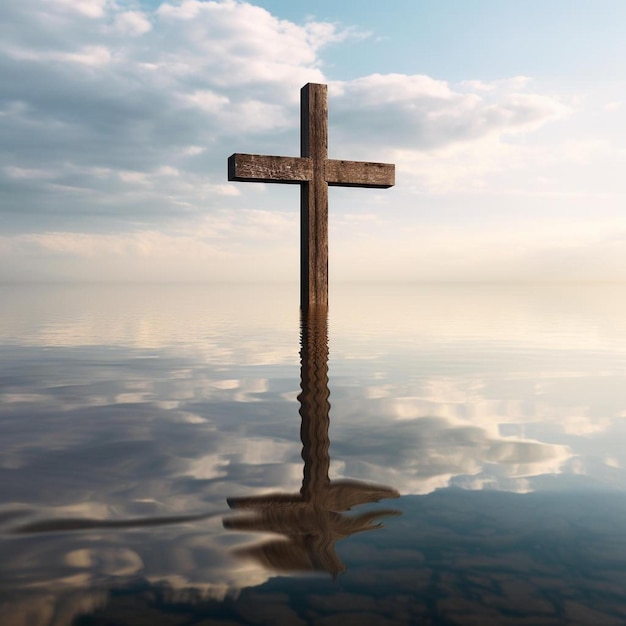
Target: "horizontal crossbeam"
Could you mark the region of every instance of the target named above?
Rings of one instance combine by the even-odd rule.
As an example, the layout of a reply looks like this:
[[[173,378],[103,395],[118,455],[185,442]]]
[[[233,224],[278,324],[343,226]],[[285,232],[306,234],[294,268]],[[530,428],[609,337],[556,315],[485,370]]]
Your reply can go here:
[[[228,158],[228,181],[235,181],[296,184],[311,181],[313,174],[313,162],[311,158],[303,157],[288,157],[245,154],[235,153]],[[395,168],[393,164],[341,160],[325,160],[324,165],[324,180],[331,186],[378,188],[388,188],[395,185]]]
[[[335,186],[375,188],[388,188],[394,186],[395,182],[395,168],[394,164],[338,160],[327,160],[325,166],[325,179],[329,186]]]
[[[311,181],[313,174],[313,164],[311,158],[304,158],[242,154],[237,153],[230,156],[228,160],[228,181],[237,181],[296,184]]]

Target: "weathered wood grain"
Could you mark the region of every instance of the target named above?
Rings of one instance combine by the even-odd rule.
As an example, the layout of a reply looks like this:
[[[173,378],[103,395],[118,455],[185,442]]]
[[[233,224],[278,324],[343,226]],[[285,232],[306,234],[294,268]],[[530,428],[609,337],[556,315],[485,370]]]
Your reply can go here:
[[[228,158],[228,180],[232,181],[297,184],[311,180],[313,173],[313,165],[311,159],[292,157],[268,156],[260,155],[235,153]]]
[[[327,160],[325,170],[325,181],[331,186],[378,188],[388,188],[394,186],[395,182],[395,165],[391,164],[383,163],[337,160]]]
[[[301,305],[305,308],[315,305],[327,306],[328,302],[328,188],[324,178],[324,169],[327,158],[328,135],[327,128],[328,111],[327,106],[327,85],[309,83],[301,89],[301,156],[313,160],[313,176],[311,181],[301,186]]]
[[[310,83],[301,88],[301,158],[233,153],[228,160],[228,180],[233,181],[301,184],[301,308],[306,310],[314,306],[328,306],[328,186],[387,188],[395,185],[395,166],[391,164],[328,159],[328,126],[327,85]]]

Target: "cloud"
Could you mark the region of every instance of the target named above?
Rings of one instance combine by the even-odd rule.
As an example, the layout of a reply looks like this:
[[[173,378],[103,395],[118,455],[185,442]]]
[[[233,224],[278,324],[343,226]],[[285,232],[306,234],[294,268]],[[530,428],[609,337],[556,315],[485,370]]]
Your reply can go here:
[[[521,281],[590,280],[602,275],[607,281],[626,278],[626,224],[621,220],[597,220],[593,224],[581,219],[570,219],[565,229],[560,219],[528,219],[512,228],[510,223],[491,223],[483,229],[462,224],[455,228],[426,223],[417,225],[411,220],[401,223],[402,216],[364,213],[331,218],[330,237],[334,247],[329,267],[333,281],[388,280],[391,276],[396,281],[434,280],[453,281],[517,280]],[[241,209],[215,211],[208,216],[169,222],[169,229],[137,229],[110,233],[55,231],[0,236],[0,281],[57,279],[135,282],[185,281],[245,282],[251,280],[293,282],[298,281],[298,212]],[[127,193],[122,187],[149,186],[152,178],[136,172],[120,172],[120,194]],[[226,198],[237,188],[206,185],[206,193]],[[184,201],[182,184],[178,202]],[[27,174],[43,178],[43,172]],[[370,267],[372,257],[377,259],[375,266]]]
[[[297,155],[299,138],[299,87],[308,81],[327,82],[320,52],[347,40],[369,36],[346,26],[311,20],[301,24],[278,18],[259,6],[235,0],[166,2],[152,9],[123,2],[25,2],[6,5],[0,30],[0,138],[0,211],[3,221],[2,255],[11,254],[12,263],[3,263],[2,279],[72,279],[82,276],[157,280],[164,272],[171,280],[214,278],[219,271],[202,272],[198,267],[210,258],[227,269],[224,279],[275,276],[282,280],[298,277],[288,269],[296,261],[297,234],[279,225],[297,220],[297,192],[279,187],[227,183],[225,158],[234,151]],[[459,264],[438,254],[461,244],[460,264],[473,253],[472,235],[467,244],[431,229],[427,239],[441,243],[442,249],[416,238],[417,224],[432,207],[411,211],[418,198],[459,195],[447,203],[466,206],[470,195],[492,194],[473,211],[477,224],[506,196],[517,207],[541,205],[521,197],[540,197],[553,204],[596,202],[598,188],[582,188],[594,163],[602,163],[604,203],[616,203],[622,191],[611,172],[620,170],[613,144],[584,136],[546,145],[526,143],[526,137],[576,112],[570,101],[535,87],[529,76],[454,83],[424,75],[389,73],[329,82],[330,155],[337,158],[396,162],[398,188],[392,192],[332,190],[334,232],[341,232],[341,245],[363,259],[363,277],[374,269],[361,248],[365,240],[383,250],[392,219],[402,225],[392,254],[380,258],[391,273],[406,273],[408,266],[433,267],[432,279],[456,272]],[[487,230],[487,240],[475,244],[481,248],[476,274],[493,265],[499,249],[510,256],[506,243],[493,242]],[[268,220],[255,237],[278,244],[273,250],[256,246],[249,232],[262,225],[253,216]],[[158,250],[157,240],[165,256],[150,268],[144,262],[147,249]],[[232,223],[226,230],[207,232],[205,219]],[[563,190],[564,171],[578,167],[575,183]],[[87,272],[69,261],[87,258],[93,261]],[[375,220],[356,220],[355,202],[362,214],[376,216]],[[422,264],[420,250],[434,254],[432,263]],[[244,248],[251,245],[255,251],[253,269]],[[353,263],[340,277],[350,278],[358,270]],[[520,245],[536,251],[538,244],[527,239]],[[332,254],[350,258],[340,247]]]
[[[613,113],[618,111],[622,108],[623,104],[623,102],[617,101],[613,101],[606,103],[603,108],[606,112]]]
[[[125,11],[115,16],[115,27],[119,32],[133,36],[140,36],[148,32],[152,29],[152,24],[147,18],[145,14],[139,11]]]
[[[46,8],[54,12],[56,10],[60,12],[64,11],[71,12],[75,12],[91,18],[98,18],[103,16],[105,12],[106,0],[45,0]]]
[[[342,142],[349,141],[356,128],[367,129],[367,135],[372,141],[383,142],[396,148],[411,147],[416,150],[429,150],[447,145],[477,140],[487,136],[527,132],[535,129],[549,121],[565,116],[570,109],[553,97],[522,91],[527,81],[510,81],[476,85],[466,83],[463,90],[455,88],[445,81],[436,80],[424,75],[375,74],[347,82],[336,82],[331,84],[331,93],[335,95],[333,115]]]
[[[225,184],[225,158],[233,148],[233,137],[243,133],[282,132],[297,125],[298,87],[308,80],[323,80],[317,57],[319,48],[348,36],[333,25],[312,22],[301,26],[275,18],[263,9],[238,1],[165,3],[150,13],[130,10],[122,4],[49,2],[44,4],[28,1],[6,7],[0,32],[0,79],[4,86],[0,120],[3,150],[0,154],[1,209],[17,230],[34,229],[49,218],[59,226],[75,220],[76,214],[118,215],[149,221],[162,220],[137,213],[137,201],[154,204],[145,189],[134,189],[142,198],[124,198],[102,173],[132,171],[149,175],[170,167],[178,170],[183,183],[195,187],[200,171],[206,184]],[[56,172],[57,182],[25,185],[16,184],[14,173],[19,170]],[[159,203],[171,215],[179,214],[178,191],[170,185]],[[200,209],[200,197],[196,192],[193,207]],[[209,210],[217,204],[211,197]]]
[[[180,214],[179,191],[173,181],[164,182],[157,201],[137,178],[136,201],[122,194],[103,172],[138,172],[152,177],[167,168],[177,169],[181,182],[196,187],[201,174],[207,184],[224,184],[224,158],[236,148],[244,150],[256,134],[256,150],[274,149],[297,154],[299,87],[307,81],[326,81],[318,54],[322,48],[362,34],[330,23],[310,21],[302,25],[277,18],[261,7],[237,1],[162,3],[156,10],[140,12],[123,3],[85,2],[36,2],[28,0],[6,7],[0,33],[0,78],[4,87],[0,119],[3,150],[0,154],[2,208],[14,229],[24,230],[54,222],[57,230],[80,215],[108,216],[114,223],[118,215],[145,223]],[[535,94],[510,93],[490,102],[478,93],[456,91],[447,83],[424,76],[372,75],[331,85],[333,133],[337,139],[398,148],[408,143],[425,148],[474,139],[484,134],[529,129],[561,113],[563,108],[553,99]],[[30,185],[18,185],[10,171],[56,171],[56,181],[29,181]],[[184,205],[194,210],[214,210],[221,200],[197,196]],[[152,205],[153,213],[137,210],[138,203]],[[105,218],[96,227],[107,227]]]
[[[42,260],[34,274],[44,279],[62,275],[72,280],[115,280],[124,282],[149,281],[214,281],[245,280],[253,266],[256,272],[264,272],[267,280],[296,280],[298,273],[298,217],[296,212],[288,213],[252,210],[228,211],[222,210],[193,221],[180,220],[171,224],[166,232],[156,229],[111,233],[56,231],[0,236],[0,258],[7,261],[0,269],[0,280],[10,281],[12,277],[34,278],[29,264],[32,259]],[[206,194],[230,196],[237,189],[227,186],[208,186]],[[129,185],[147,184],[138,173],[121,174],[122,182]],[[288,267],[281,266],[285,256],[293,260]]]

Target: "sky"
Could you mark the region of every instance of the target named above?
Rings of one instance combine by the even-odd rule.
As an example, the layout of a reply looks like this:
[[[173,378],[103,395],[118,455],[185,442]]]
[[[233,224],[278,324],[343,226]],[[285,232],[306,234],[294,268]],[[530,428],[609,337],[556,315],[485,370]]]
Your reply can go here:
[[[397,166],[394,189],[330,189],[330,281],[626,281],[626,4],[621,0],[565,0],[510,2],[495,0],[391,0],[387,3],[311,0],[203,0],[0,0],[0,282],[122,281],[127,282],[296,282],[299,278],[299,193],[296,186],[227,182],[226,160],[234,152],[299,156],[299,90],[307,81],[329,84],[329,158],[391,162]]]

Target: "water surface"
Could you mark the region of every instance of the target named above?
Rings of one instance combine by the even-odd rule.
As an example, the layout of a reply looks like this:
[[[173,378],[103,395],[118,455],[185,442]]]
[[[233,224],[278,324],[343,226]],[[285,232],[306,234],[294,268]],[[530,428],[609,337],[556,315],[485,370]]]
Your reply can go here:
[[[270,286],[4,286],[0,294],[0,621],[1,625],[118,624],[626,624],[626,542],[623,531],[626,496],[626,290],[621,286],[383,286],[335,287],[329,313],[299,320],[297,288]]]

